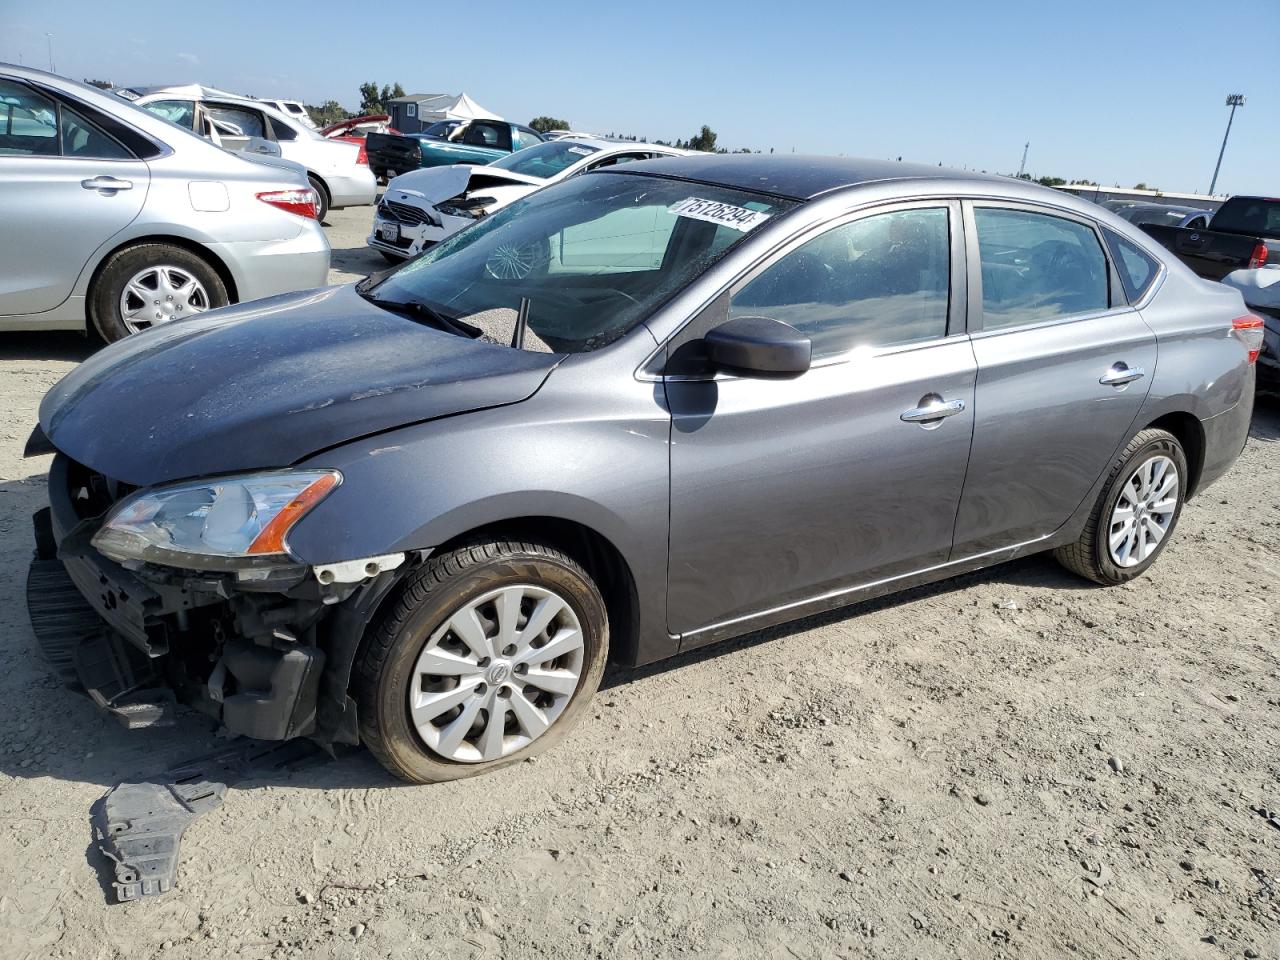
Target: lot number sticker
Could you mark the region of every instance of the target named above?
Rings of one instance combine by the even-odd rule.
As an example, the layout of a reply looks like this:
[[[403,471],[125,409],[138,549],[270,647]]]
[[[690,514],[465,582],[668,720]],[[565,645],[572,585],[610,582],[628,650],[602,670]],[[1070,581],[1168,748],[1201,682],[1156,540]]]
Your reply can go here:
[[[749,231],[768,218],[769,214],[719,202],[694,197],[690,197],[670,205],[668,211],[672,214],[722,225],[744,232]]]

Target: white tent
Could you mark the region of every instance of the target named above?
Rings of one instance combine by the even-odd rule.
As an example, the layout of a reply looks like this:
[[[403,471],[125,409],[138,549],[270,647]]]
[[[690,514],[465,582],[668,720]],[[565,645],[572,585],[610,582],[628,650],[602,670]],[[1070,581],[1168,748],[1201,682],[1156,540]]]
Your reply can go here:
[[[443,95],[418,102],[417,107],[418,119],[424,123],[448,119],[492,119],[499,120],[504,119],[495,113],[482,107],[464,92],[455,96]]]

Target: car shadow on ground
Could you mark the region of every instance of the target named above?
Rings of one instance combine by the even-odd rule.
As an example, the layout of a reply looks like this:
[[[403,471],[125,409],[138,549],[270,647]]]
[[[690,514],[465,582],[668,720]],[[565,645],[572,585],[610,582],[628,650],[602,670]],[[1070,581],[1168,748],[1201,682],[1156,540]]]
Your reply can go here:
[[[17,558],[14,553],[32,549],[31,533],[15,536],[6,561],[17,566],[3,595],[10,612],[12,667],[0,686],[0,760],[0,773],[14,778],[49,777],[110,787],[120,782],[153,778],[171,766],[227,749],[228,741],[219,737],[215,721],[183,707],[173,728],[127,732],[99,713],[86,697],[64,687],[46,665],[27,623],[22,587],[25,577],[25,556]],[[760,645],[883,610],[963,591],[976,584],[1001,585],[1013,599],[1031,589],[1090,591],[1102,589],[1063,570],[1048,555],[1040,554],[809,617],[705,646],[641,668],[609,667],[600,689],[616,688]],[[274,786],[319,789],[405,786],[385,772],[365,749],[339,747],[334,758],[319,752],[288,767],[262,770],[231,786],[243,790]],[[44,500],[42,477],[0,484],[0,522],[15,530]],[[1250,435],[1261,442],[1280,442],[1280,399],[1261,399],[1256,409]]]
[[[23,360],[81,362],[105,345],[95,333],[82,333],[70,331],[44,331],[40,332],[0,333],[0,360]]]

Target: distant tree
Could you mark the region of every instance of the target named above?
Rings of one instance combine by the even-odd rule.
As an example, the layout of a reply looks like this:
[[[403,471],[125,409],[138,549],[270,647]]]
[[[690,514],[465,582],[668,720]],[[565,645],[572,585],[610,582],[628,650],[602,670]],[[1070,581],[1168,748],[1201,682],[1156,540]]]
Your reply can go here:
[[[570,129],[570,125],[568,121],[544,115],[533,118],[528,125],[540,133],[546,133],[553,130],[566,130]]]
[[[101,89],[108,90],[113,89],[114,85],[111,81],[99,80],[85,78],[83,82],[91,86]]]
[[[1037,179],[1036,182],[1042,185],[1051,187],[1062,186],[1067,184],[1066,180],[1062,178],[1053,176],[1045,176]]]
[[[716,152],[717,146],[717,135],[709,126],[703,125],[697,135],[684,142],[683,147],[687,149],[705,152]]]
[[[306,105],[307,112],[319,127],[323,127],[348,118],[352,115],[335,100],[329,100],[319,105]]]
[[[1138,190],[1146,190],[1158,192],[1159,188],[1154,186],[1150,186],[1143,182],[1139,182],[1131,189]]]
[[[380,90],[376,82],[360,83],[359,90],[361,97],[361,104],[360,109],[362,114],[375,114],[388,112],[386,106],[389,100],[405,96],[405,92],[401,84],[397,82],[393,85],[383,85]]]

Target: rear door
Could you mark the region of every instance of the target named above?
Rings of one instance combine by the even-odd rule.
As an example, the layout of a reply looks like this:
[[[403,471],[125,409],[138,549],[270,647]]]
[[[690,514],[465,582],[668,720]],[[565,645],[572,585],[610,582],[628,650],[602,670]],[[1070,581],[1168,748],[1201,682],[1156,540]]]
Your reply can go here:
[[[1156,362],[1156,337],[1129,302],[1093,222],[1052,208],[991,202],[964,202],[970,267],[970,330],[978,366],[973,449],[957,520],[953,560],[1044,537],[1059,528],[1078,507],[1131,429],[1148,392]]]
[[[690,324],[670,344],[665,389],[672,416],[668,627],[675,634],[694,633],[947,561],[970,448],[976,364],[963,327],[965,287],[958,204],[940,200],[866,210],[793,242]],[[814,363],[806,373],[791,379],[742,378],[696,369],[700,337],[727,317],[764,315],[790,324],[811,337]]]
[[[66,300],[83,269],[96,250],[127,225],[139,214],[149,188],[149,167],[99,127],[88,116],[18,80],[0,78],[0,315],[25,315],[51,310]]]

